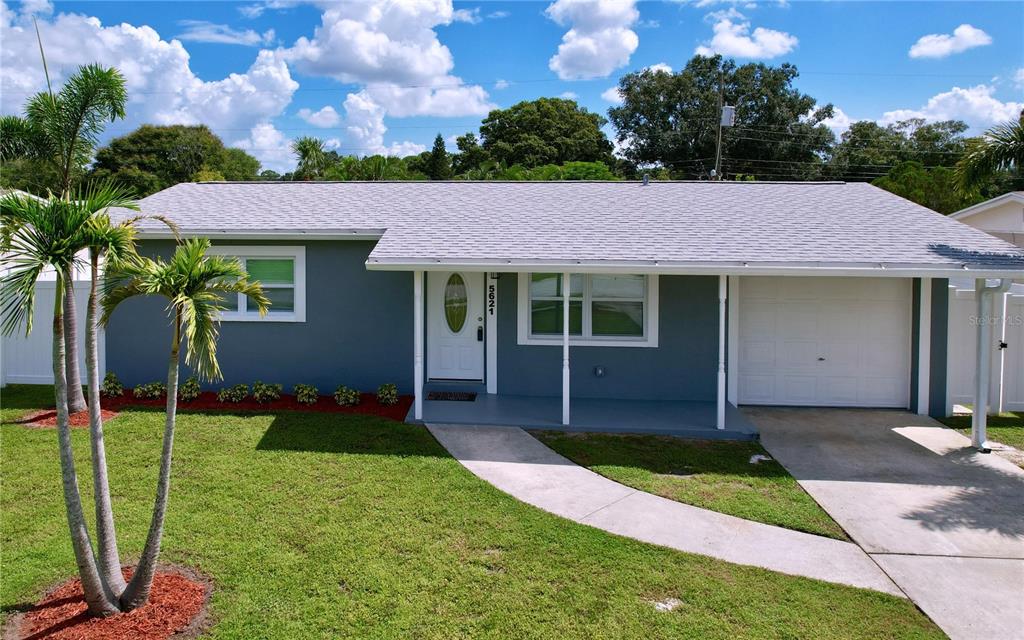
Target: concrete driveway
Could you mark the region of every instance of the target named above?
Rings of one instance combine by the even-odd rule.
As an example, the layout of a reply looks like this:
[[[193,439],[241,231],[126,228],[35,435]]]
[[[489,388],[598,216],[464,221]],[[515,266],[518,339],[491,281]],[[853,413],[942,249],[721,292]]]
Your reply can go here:
[[[748,408],[743,411],[761,430],[763,445],[905,592],[952,638],[1024,639],[1024,470],[996,455],[974,453],[968,439],[928,418],[900,411],[768,408]]]

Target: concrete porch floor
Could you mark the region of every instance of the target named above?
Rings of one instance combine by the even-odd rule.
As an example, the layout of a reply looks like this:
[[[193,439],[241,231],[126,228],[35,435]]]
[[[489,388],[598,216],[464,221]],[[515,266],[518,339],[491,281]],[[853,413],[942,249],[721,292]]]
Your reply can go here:
[[[715,429],[716,406],[714,402],[650,401],[577,398],[571,401],[571,425],[561,425],[561,397],[549,397],[479,394],[474,401],[423,401],[423,422],[462,425],[507,426],[556,430],[662,434],[701,439],[758,440],[757,428],[732,404],[726,407],[726,430]],[[415,422],[411,408],[406,422]]]

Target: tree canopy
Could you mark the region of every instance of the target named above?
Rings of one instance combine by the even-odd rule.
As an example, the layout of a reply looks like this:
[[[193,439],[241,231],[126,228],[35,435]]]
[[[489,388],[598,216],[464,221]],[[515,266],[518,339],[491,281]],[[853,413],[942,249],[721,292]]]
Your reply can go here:
[[[131,187],[141,197],[179,183],[195,180],[256,180],[260,167],[259,161],[241,149],[226,148],[221,140],[206,126],[171,125],[167,126],[143,125],[131,133],[111,140],[109,144],[98,151],[91,176],[100,179],[111,179]]]
[[[834,136],[823,120],[833,115],[832,105],[817,106],[816,100],[792,87],[799,73],[791,63],[773,67],[761,63],[737,64],[720,56],[708,57],[696,56],[678,73],[648,69],[623,76],[618,84],[623,103],[609,110],[609,115],[626,158],[635,164],[663,166],[676,178],[707,178],[715,163],[720,104],[735,106],[735,126],[723,128],[722,145],[723,169],[726,173],[751,175],[759,179],[813,179],[820,175],[826,153],[834,141]]]
[[[541,98],[536,100],[521,102],[507,109],[492,110],[482,122],[480,132],[483,138],[483,148],[492,159],[508,166],[519,165],[528,168],[549,164],[562,164],[575,161],[613,163],[612,145],[601,128],[608,122],[604,118],[581,107],[573,100],[557,98]]]

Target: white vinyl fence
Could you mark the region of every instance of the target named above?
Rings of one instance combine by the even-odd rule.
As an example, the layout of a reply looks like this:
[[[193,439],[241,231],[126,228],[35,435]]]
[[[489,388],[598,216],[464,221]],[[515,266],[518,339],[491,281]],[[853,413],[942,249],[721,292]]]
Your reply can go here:
[[[973,404],[975,378],[977,337],[977,318],[978,312],[973,290],[950,290],[949,313],[948,404]],[[1017,285],[1013,294],[1006,294],[1006,349],[1000,351],[993,345],[990,406],[994,412],[999,405],[1000,379],[1002,383],[1003,405],[1005,411],[1024,411],[1024,294]],[[994,342],[999,341],[1003,332],[1002,311],[1002,299],[996,299],[996,323],[993,327]]]
[[[33,330],[27,337],[23,329],[16,334],[0,338],[0,383],[33,384],[53,384],[52,361],[52,317],[54,301],[55,285],[54,280],[40,280],[37,284]],[[84,385],[86,378],[85,349],[85,320],[89,281],[75,281],[76,308],[78,317],[78,343],[81,377]],[[105,347],[104,336],[101,330],[99,337],[100,376],[105,373]]]

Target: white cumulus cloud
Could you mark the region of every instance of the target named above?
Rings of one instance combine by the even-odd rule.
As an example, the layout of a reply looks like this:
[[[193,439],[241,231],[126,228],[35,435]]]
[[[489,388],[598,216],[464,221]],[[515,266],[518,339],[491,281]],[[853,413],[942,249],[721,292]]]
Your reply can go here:
[[[615,70],[627,64],[639,45],[639,38],[632,28],[640,17],[633,0],[556,0],[546,10],[546,15],[560,25],[571,27],[564,35],[556,53],[549,61],[549,68],[564,80],[573,80],[606,77]]]
[[[961,24],[950,34],[931,34],[923,36],[910,48],[909,53],[910,58],[943,58],[956,53],[960,53],[973,48],[992,44],[992,38],[984,31],[969,24]]]
[[[1024,67],[1022,67],[1017,69],[1014,76],[1014,80],[1016,87],[1020,89],[1024,89]]]
[[[570,100],[576,100],[579,95],[574,92],[570,91],[566,91],[559,94],[559,98]]]
[[[477,24],[481,22],[482,18],[479,7],[475,7],[471,9],[458,9],[453,11],[452,16],[452,20],[455,22],[462,22],[470,24]]]
[[[954,87],[950,90],[936,95],[929,99],[926,104],[917,109],[901,109],[885,112],[879,120],[883,125],[912,118],[922,118],[930,122],[957,119],[965,121],[976,134],[994,124],[1017,118],[1024,107],[1024,102],[1002,101],[994,96],[995,87],[983,84],[968,88]]]
[[[673,70],[671,66],[664,62],[651,65],[644,69],[655,73],[662,72],[672,74]]]
[[[98,18],[78,14],[60,13],[38,22],[53,81],[57,87],[81,64],[93,62],[118,68],[125,77],[129,99],[126,120],[108,126],[108,133],[125,133],[144,123],[163,124],[207,124],[229,144],[245,138],[255,126],[281,114],[300,85],[292,79],[287,66],[279,54],[268,50],[260,51],[245,73],[233,73],[220,80],[202,81],[190,69],[189,54],[179,40],[165,41],[153,28],[124,23],[105,27]],[[17,15],[3,7],[0,20],[0,113],[21,113],[25,102],[31,95],[45,88],[45,80],[39,59],[34,28],[25,15]]]
[[[613,86],[601,93],[601,97],[606,101],[615,104],[622,104],[624,101],[622,94],[617,86]]]
[[[239,30],[223,24],[217,24],[201,20],[182,20],[177,23],[185,29],[175,37],[181,40],[209,43],[229,44],[249,46],[271,45],[275,42],[276,38],[274,29],[269,29],[261,34],[251,29]]]
[[[732,8],[726,12],[718,12],[712,15],[716,20],[713,25],[713,38],[694,49],[696,54],[706,56],[718,54],[742,58],[761,59],[773,58],[790,52],[798,45],[798,38],[788,33],[758,26],[751,32],[750,22]]]
[[[243,149],[259,159],[264,169],[270,169],[282,173],[289,171],[294,168],[296,160],[290,148],[291,140],[269,122],[261,122],[252,127],[248,136],[234,142],[232,146]]]
[[[323,128],[327,128],[336,127],[341,121],[341,117],[333,107],[328,105],[315,112],[308,108],[302,108],[297,112],[297,116],[306,122],[316,127]]]

